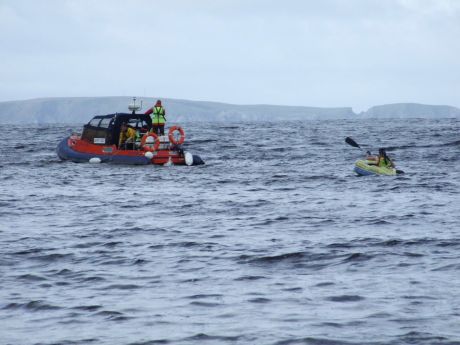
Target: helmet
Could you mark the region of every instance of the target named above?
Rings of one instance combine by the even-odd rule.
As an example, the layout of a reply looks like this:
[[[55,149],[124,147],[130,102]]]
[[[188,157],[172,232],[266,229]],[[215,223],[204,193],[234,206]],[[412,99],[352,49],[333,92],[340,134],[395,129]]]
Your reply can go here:
[[[162,106],[161,101],[162,100],[157,100],[155,106]]]

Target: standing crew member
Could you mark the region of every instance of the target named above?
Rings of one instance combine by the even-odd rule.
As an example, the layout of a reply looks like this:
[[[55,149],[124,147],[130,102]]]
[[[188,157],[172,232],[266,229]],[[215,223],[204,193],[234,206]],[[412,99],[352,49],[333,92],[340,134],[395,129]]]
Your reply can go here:
[[[166,120],[165,113],[165,109],[162,107],[161,100],[157,100],[156,105],[145,112],[146,115],[151,115],[152,121],[152,131],[158,135],[164,135],[164,128]]]

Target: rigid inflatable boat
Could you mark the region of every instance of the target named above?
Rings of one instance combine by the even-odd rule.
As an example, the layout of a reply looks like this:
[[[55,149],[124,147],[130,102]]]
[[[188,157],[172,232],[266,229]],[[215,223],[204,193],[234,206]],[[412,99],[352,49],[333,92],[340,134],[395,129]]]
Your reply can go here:
[[[185,140],[185,132],[180,126],[174,126],[169,129],[168,135],[159,136],[151,131],[152,121],[149,115],[134,113],[140,108],[136,105],[132,113],[119,113],[96,116],[85,125],[81,134],[73,134],[63,139],[57,147],[57,154],[63,160],[69,160],[74,162],[109,163],[144,165],[150,164],[165,165],[199,165],[204,163],[200,157],[183,150],[182,145]],[[128,147],[118,147],[122,122],[137,131],[137,140]]]
[[[381,167],[375,165],[369,164],[369,161],[365,160],[358,160],[355,164],[354,170],[357,174],[362,176],[373,175],[387,175],[392,176],[396,175],[399,171],[395,168]]]

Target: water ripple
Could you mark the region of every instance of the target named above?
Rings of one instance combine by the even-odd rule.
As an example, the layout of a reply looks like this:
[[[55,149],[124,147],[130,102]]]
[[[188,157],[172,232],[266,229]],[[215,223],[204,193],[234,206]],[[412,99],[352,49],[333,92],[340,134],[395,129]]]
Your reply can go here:
[[[367,120],[362,119],[255,124],[247,122],[235,124],[201,123],[182,124],[187,128],[187,149],[202,156],[207,164],[199,167],[170,167],[76,164],[57,160],[55,148],[70,126],[15,126],[2,128],[0,215],[0,343],[32,345],[128,344],[133,345],[174,344],[302,344],[327,345],[460,344],[459,261],[460,187],[459,120]],[[398,167],[407,173],[396,178],[379,176],[356,178],[352,164],[363,152],[344,143],[345,136],[353,136],[367,151],[387,146]],[[27,131],[36,143],[23,142],[17,134]]]

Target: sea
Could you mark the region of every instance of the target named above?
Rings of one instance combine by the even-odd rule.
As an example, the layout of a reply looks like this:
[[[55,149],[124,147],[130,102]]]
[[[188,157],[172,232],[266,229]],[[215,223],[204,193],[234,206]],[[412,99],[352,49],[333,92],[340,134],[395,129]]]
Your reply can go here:
[[[355,119],[282,122],[184,123],[186,138],[185,149],[200,156],[207,164],[200,166],[136,166],[63,162],[55,155],[58,142],[72,131],[81,131],[82,125],[1,125],[0,168],[0,345],[46,345],[261,344],[265,345],[414,344],[460,344],[460,119]],[[357,177],[353,170],[355,160],[362,158],[366,150],[374,152],[383,146],[404,175]],[[350,135],[363,149],[348,146],[343,139]]]

